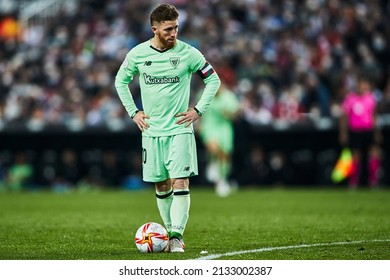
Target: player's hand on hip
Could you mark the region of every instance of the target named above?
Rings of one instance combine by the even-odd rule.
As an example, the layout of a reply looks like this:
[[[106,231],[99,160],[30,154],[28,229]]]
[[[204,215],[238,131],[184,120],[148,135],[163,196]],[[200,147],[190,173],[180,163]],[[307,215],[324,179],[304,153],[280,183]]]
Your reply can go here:
[[[174,116],[177,117],[182,117],[175,122],[180,125],[185,123],[185,127],[187,127],[193,123],[200,118],[200,117],[194,108],[190,108],[185,112],[179,113]]]
[[[133,118],[133,120],[141,131],[147,130],[149,128],[149,124],[145,120],[151,118],[142,111],[138,111]]]

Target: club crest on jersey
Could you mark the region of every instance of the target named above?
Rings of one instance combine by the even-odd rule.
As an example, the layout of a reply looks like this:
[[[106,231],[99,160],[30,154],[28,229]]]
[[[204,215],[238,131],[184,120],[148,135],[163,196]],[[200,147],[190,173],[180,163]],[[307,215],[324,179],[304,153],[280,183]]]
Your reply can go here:
[[[170,60],[170,62],[173,67],[173,68],[177,68],[180,62],[180,57],[171,57]]]

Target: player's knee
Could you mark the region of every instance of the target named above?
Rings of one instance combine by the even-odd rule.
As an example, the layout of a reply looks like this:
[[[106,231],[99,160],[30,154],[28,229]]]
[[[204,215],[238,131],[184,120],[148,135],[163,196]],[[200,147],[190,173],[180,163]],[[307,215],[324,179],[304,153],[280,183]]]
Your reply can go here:
[[[369,157],[372,158],[379,158],[381,155],[381,150],[379,146],[374,145],[369,148]]]
[[[187,178],[179,178],[175,179],[172,179],[172,185],[174,189],[185,189],[189,188],[189,179]]]
[[[160,182],[155,183],[156,190],[159,192],[169,191],[171,189],[172,185],[172,183],[170,179],[165,180]]]
[[[209,152],[213,154],[218,154],[219,150],[219,146],[217,142],[213,141],[211,141],[207,143],[206,146]]]

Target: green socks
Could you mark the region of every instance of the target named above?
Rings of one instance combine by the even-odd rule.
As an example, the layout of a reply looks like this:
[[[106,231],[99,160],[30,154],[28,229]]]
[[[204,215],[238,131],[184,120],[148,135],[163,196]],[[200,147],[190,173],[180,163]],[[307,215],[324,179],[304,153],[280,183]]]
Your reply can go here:
[[[157,204],[160,215],[167,230],[169,234],[170,233],[172,229],[171,216],[171,207],[173,199],[173,191],[172,189],[164,192],[160,192],[156,191],[156,196]]]
[[[174,190],[173,195],[173,199],[171,207],[170,214],[172,225],[172,232],[171,236],[174,236],[178,234],[182,236],[184,232],[189,216],[190,202],[190,193],[188,188],[186,189],[178,190]]]
[[[181,237],[183,234],[189,217],[190,201],[190,193],[188,188],[186,189],[173,191],[172,189],[168,191],[162,192],[156,192],[156,197],[158,209],[161,217],[170,237]]]
[[[218,164],[219,164],[220,172],[220,180],[221,178],[224,182],[225,181],[227,180],[231,170],[231,163],[227,161],[219,161]]]

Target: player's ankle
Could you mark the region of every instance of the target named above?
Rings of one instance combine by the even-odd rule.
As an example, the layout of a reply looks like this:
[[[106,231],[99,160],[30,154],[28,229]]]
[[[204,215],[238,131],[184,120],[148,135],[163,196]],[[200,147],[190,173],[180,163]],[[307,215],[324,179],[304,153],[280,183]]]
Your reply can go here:
[[[176,232],[170,232],[169,235],[169,239],[177,238],[177,239],[181,240],[183,238],[181,234]]]

